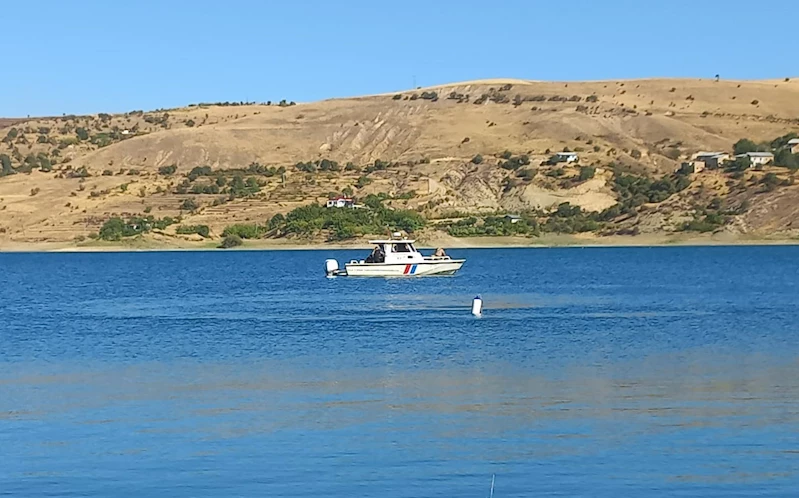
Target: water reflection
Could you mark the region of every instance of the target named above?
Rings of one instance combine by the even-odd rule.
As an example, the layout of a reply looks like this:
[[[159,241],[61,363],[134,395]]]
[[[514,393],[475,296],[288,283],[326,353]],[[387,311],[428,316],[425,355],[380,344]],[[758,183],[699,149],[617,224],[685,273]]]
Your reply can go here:
[[[767,358],[725,358],[698,354],[691,357],[653,357],[602,368],[576,367],[557,373],[510,369],[500,364],[478,369],[417,370],[359,369],[333,371],[298,369],[288,362],[146,364],[126,367],[57,365],[50,374],[41,374],[42,364],[19,364],[0,375],[0,410],[7,432],[25,432],[26,445],[12,450],[12,455],[24,458],[2,472],[7,476],[51,471],[31,463],[59,452],[134,455],[163,451],[178,443],[196,455],[212,456],[228,450],[218,444],[246,444],[254,454],[259,454],[255,440],[266,444],[272,438],[288,445],[286,437],[317,434],[321,445],[332,443],[336,434],[347,440],[347,451],[362,454],[384,447],[470,462],[487,461],[525,468],[532,462],[554,462],[582,457],[600,458],[609,451],[615,455],[645,473],[658,473],[675,482],[749,482],[773,478],[796,479],[799,451],[799,369],[796,362],[776,363]],[[634,461],[633,455],[645,454],[684,461],[683,465],[671,463],[669,473],[657,468],[658,460]],[[89,448],[81,442],[98,437],[106,442]],[[330,456],[342,457],[345,448],[327,447]],[[738,457],[726,468],[725,457],[733,450]],[[122,440],[110,437],[121,432],[129,435]]]

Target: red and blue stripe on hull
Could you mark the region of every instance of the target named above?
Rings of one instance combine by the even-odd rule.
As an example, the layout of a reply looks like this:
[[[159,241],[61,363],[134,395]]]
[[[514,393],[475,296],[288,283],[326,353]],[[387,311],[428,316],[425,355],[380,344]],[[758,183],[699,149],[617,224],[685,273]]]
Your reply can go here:
[[[413,275],[417,269],[417,265],[415,264],[406,264],[403,274],[406,275]]]

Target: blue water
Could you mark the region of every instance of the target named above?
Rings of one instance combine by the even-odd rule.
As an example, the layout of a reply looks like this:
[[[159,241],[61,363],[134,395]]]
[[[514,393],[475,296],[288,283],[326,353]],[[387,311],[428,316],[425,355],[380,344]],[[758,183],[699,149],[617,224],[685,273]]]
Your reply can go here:
[[[799,495],[799,247],[674,248],[451,250],[468,261],[457,276],[408,279],[323,278],[323,259],[333,255],[341,261],[366,254],[360,251],[132,253],[116,254],[0,254],[0,496],[73,496],[486,497],[495,474],[494,497],[563,496],[795,496]],[[484,316],[476,320],[468,311],[476,293],[485,301]]]

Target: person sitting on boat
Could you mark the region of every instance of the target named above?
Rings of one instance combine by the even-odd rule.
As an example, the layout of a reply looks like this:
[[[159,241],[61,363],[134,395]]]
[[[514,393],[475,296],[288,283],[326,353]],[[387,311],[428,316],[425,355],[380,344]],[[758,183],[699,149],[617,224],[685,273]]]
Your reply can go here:
[[[446,254],[444,249],[440,247],[438,248],[437,248],[434,254],[435,257],[446,257]]]

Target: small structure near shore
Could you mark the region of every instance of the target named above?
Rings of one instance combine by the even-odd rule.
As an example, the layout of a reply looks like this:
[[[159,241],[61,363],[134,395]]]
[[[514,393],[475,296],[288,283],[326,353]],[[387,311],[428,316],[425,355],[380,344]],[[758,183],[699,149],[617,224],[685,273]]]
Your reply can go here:
[[[326,207],[329,208],[355,208],[355,202],[351,197],[340,196],[335,198],[327,200]]]

